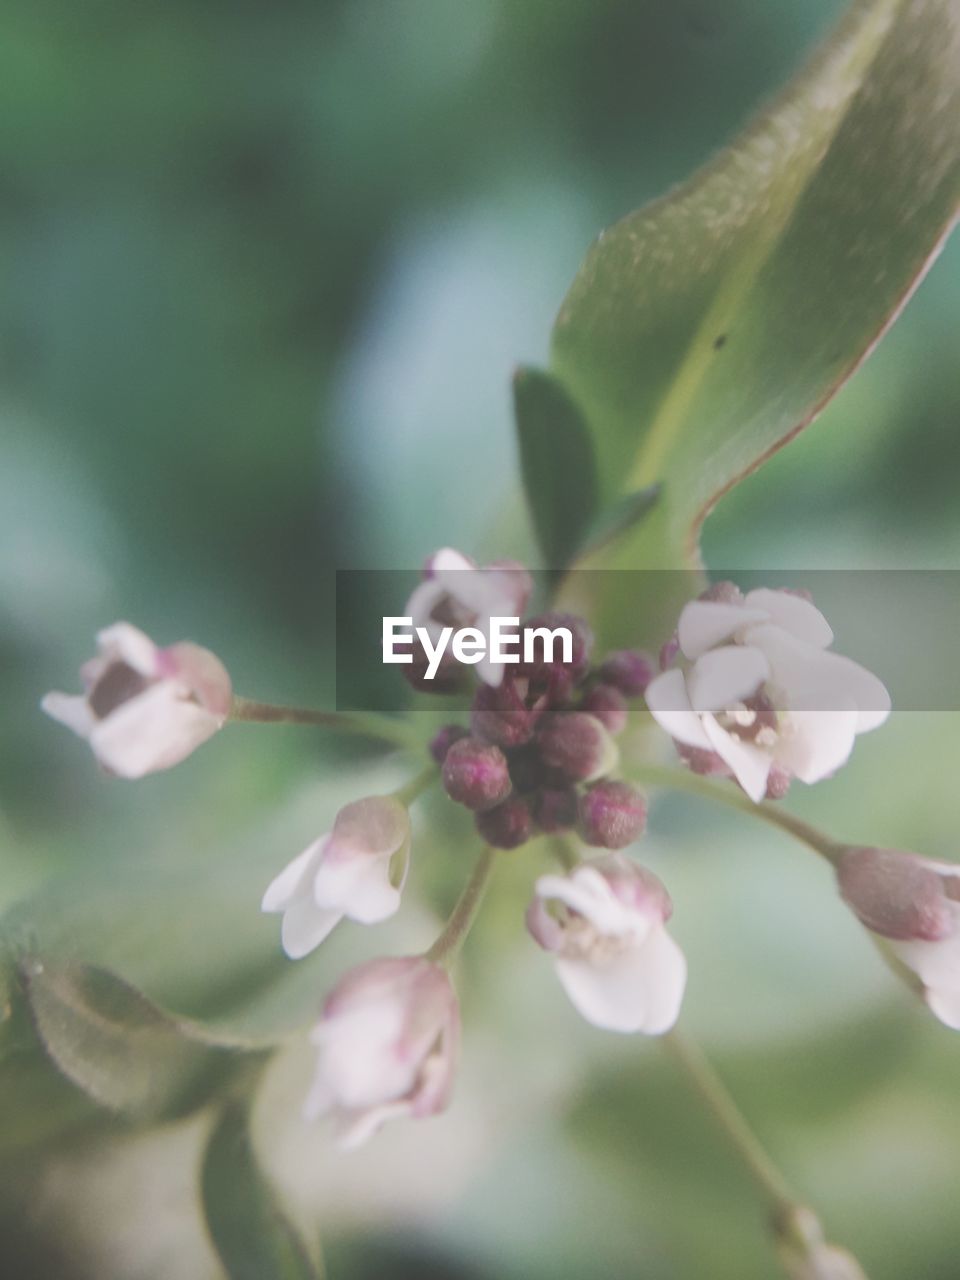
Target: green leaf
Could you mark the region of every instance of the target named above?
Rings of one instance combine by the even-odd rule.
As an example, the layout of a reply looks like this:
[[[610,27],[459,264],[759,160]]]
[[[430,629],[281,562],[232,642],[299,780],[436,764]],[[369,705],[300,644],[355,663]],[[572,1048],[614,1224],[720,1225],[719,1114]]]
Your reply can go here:
[[[548,569],[564,569],[579,549],[597,510],[597,483],[592,439],[578,407],[554,377],[531,367],[517,370],[513,382],[515,413],[523,481],[537,538]]]
[[[23,963],[22,974],[26,998],[39,1040],[59,1070],[97,1104],[136,1119],[153,1119],[180,1114],[203,1102],[237,1056],[205,1040],[203,1029],[166,1013],[131,986],[109,972],[86,965],[54,965],[36,960]]]
[[[863,360],[899,311],[941,245],[956,215],[960,189],[960,27],[955,0],[873,0],[857,3],[810,65],[738,140],[678,190],[616,224],[591,249],[558,315],[553,337],[552,367],[586,417],[592,432],[602,505],[658,481],[663,495],[652,517],[598,562],[601,566],[675,568],[694,563],[699,526],[717,499],[810,421]]]
[[[250,1136],[247,1112],[241,1103],[232,1101],[226,1105],[214,1130],[205,1154],[202,1172],[202,1199],[209,1233],[230,1280],[317,1280],[321,1273],[306,1244],[278,1206],[276,1199],[257,1163]]]

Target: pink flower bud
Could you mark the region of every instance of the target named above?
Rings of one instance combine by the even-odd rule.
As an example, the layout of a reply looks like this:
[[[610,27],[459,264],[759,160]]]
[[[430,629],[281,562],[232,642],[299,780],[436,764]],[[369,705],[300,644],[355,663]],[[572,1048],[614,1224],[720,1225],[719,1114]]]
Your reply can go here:
[[[580,835],[587,845],[615,850],[621,849],[639,839],[645,829],[647,812],[645,798],[640,790],[628,783],[620,781],[604,781],[594,785],[580,797],[578,813]]]
[[[635,650],[621,650],[610,653],[603,662],[600,668],[600,677],[604,684],[617,688],[626,698],[642,695],[656,672],[653,658],[647,653]]]
[[[476,814],[475,823],[479,834],[492,847],[507,850],[515,849],[528,841],[534,833],[534,822],[529,801],[524,796],[513,795],[495,807]]]
[[[42,709],[88,741],[100,765],[111,774],[127,778],[138,778],[176,765],[223,726],[230,712],[232,693],[229,675],[214,654],[186,641],[161,650],[144,633],[125,623],[118,623],[98,634],[98,655],[80,670],[86,693],[74,696],[53,692],[43,697]]]
[[[443,764],[442,779],[445,790],[452,799],[472,810],[479,811],[489,809],[506,799],[513,789],[506,757],[498,747],[471,737],[463,737],[450,747]]]
[[[451,746],[456,742],[468,736],[468,730],[459,725],[451,724],[443,727],[435,734],[429,745],[431,755],[437,764],[442,765]]]
[[[269,884],[260,907],[265,912],[282,914],[281,938],[284,951],[292,960],[303,957],[318,946],[344,917],[366,924],[380,922],[397,912],[408,868],[411,838],[409,814],[405,806],[394,796],[374,796],[348,804],[338,812],[332,830],[313,842]]]
[[[949,935],[953,928],[953,915],[943,879],[930,865],[911,855],[888,849],[862,847],[847,849],[837,864],[837,875],[841,896],[866,927],[886,938],[899,941],[938,941]]]
[[[625,729],[628,721],[628,710],[625,697],[619,690],[608,684],[598,684],[585,695],[580,704],[579,709],[592,715],[601,722],[611,735],[616,736]]]
[[[896,850],[848,847],[837,862],[838,883],[842,898],[869,930],[882,940],[882,946],[898,965],[914,975],[929,1008],[947,1026],[960,1030],[960,866],[937,862]]]
[[[559,771],[571,781],[589,782],[604,776],[616,765],[618,754],[616,745],[600,721],[585,712],[564,712],[552,714],[545,719],[539,731],[537,740],[544,761]]]
[[[304,1108],[308,1119],[329,1113],[334,1119],[339,1145],[350,1149],[366,1141],[389,1119],[401,1117],[423,1118],[442,1112],[449,1103],[459,1049],[460,1019],[456,997],[445,970],[421,957],[378,959],[349,972],[335,987],[311,1036],[318,1051],[316,1076]]]

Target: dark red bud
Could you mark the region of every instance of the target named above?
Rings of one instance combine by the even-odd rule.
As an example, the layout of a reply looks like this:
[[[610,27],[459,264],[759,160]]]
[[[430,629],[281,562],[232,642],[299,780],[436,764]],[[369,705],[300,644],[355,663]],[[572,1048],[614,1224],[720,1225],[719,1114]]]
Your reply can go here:
[[[476,814],[475,821],[478,832],[493,847],[503,849],[514,849],[527,842],[534,833],[534,821],[530,806],[525,798],[514,795],[495,807]]]
[[[544,762],[558,770],[571,781],[588,781],[601,777],[613,767],[617,758],[617,749],[602,723],[595,717],[585,712],[560,712],[549,715],[545,720],[538,734],[538,743]]]
[[[456,742],[468,736],[468,730],[460,725],[452,724],[443,727],[436,733],[429,745],[429,749],[433,758],[437,763],[442,765],[451,746]]]
[[[608,684],[599,684],[585,695],[580,705],[580,709],[596,717],[612,735],[616,736],[625,729],[628,719],[628,709],[625,697],[618,689]]]
[[[650,654],[636,650],[620,650],[609,654],[600,667],[600,677],[603,683],[617,689],[626,697],[641,696],[656,673],[655,663]]]
[[[599,783],[589,789],[580,797],[578,817],[579,834],[587,845],[615,850],[623,848],[637,840],[645,830],[647,809],[644,796],[637,788],[626,782],[609,781]]]
[[[497,805],[509,795],[512,787],[506,758],[497,746],[470,737],[465,737],[452,744],[447,752],[442,769],[442,781],[447,794],[456,801],[475,811],[487,809]]]

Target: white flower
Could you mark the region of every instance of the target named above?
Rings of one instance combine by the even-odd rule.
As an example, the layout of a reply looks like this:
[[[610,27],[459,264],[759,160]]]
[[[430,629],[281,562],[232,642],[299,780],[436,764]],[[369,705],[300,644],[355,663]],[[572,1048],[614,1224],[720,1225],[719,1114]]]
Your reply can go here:
[[[375,960],[348,973],[330,995],[311,1037],[319,1052],[315,1078],[304,1108],[308,1120],[328,1113],[334,1117],[339,1145],[348,1149],[364,1143],[386,1120],[403,1116],[422,1118],[444,1111],[451,1093],[459,1047],[460,1019],[456,996],[445,970],[427,960],[417,957]]]
[[[572,1002],[583,1017],[596,1026],[615,1031],[660,1034],[670,1029],[677,1019],[686,982],[686,963],[682,952],[664,928],[673,910],[668,894],[657,877],[618,852],[580,864],[566,876],[545,875],[536,882],[534,899],[527,913],[527,927],[536,941],[554,955],[557,974]]]
[[[705,753],[706,760],[721,761],[753,801],[760,801],[777,774],[812,784],[834,773],[849,758],[856,735],[882,725],[890,711],[890,696],[880,680],[855,662],[827,650],[834,636],[822,614],[810,602],[789,592],[760,589],[732,599],[699,599],[688,604],[681,613],[678,628],[679,649],[687,661],[686,667],[668,670],[654,679],[646,690],[646,702],[655,719],[685,750]]]
[[[189,642],[159,649],[144,633],[122,621],[98,633],[98,655],[80,668],[85,693],[77,696],[52,691],[42,699],[42,710],[88,741],[99,763],[110,773],[127,778],[135,778],[176,765],[223,726],[229,714],[233,695],[228,673],[214,654]]]
[[[368,797],[344,806],[337,815],[332,831],[321,836],[288,865],[268,886],[260,907],[265,912],[282,913],[281,938],[284,950],[291,959],[301,958],[317,947],[344,917],[366,924],[381,922],[397,911],[408,868],[411,836],[408,810],[395,796]]]
[[[934,861],[896,850],[867,847],[847,849],[836,865],[841,896],[867,928],[878,937],[884,950],[914,977],[922,995],[934,1015],[949,1028],[960,1030],[960,865]]]
[[[414,590],[407,603],[405,613],[412,618],[413,627],[425,627],[433,644],[437,644],[443,626],[474,627],[483,633],[490,649],[491,618],[496,617],[522,617],[532,589],[530,575],[516,562],[500,562],[481,568],[466,556],[450,548],[443,548],[430,557],[424,569],[424,580]],[[506,667],[485,657],[475,665],[479,678],[488,685],[500,686]]]

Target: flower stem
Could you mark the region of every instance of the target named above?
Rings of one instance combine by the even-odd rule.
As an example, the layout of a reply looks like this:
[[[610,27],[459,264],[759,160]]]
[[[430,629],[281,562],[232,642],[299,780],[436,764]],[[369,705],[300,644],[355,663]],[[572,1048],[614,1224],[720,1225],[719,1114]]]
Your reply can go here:
[[[497,860],[497,850],[489,846],[484,846],[467,883],[445,926],[426,954],[426,958],[447,968],[456,957],[473,924],[483,900],[491,874]]]
[[[406,807],[412,804],[439,776],[439,767],[433,763],[425,768],[397,790],[394,794]]]
[[[697,1044],[675,1029],[661,1037],[661,1041],[684,1072],[688,1082],[714,1118],[771,1208],[775,1221],[788,1217],[797,1209],[798,1202],[786,1181],[758,1140],[724,1084]]]
[[[369,712],[337,712],[282,706],[234,696],[229,719],[239,722],[274,723],[292,723],[325,727],[421,752],[425,749],[425,744],[410,725],[400,719]]]
[[[756,817],[788,833],[811,848],[831,863],[835,862],[846,846],[809,824],[771,802],[755,803],[728,782],[715,782],[685,770],[655,765],[643,765],[630,769],[633,780],[653,786],[660,786],[686,792]]]

